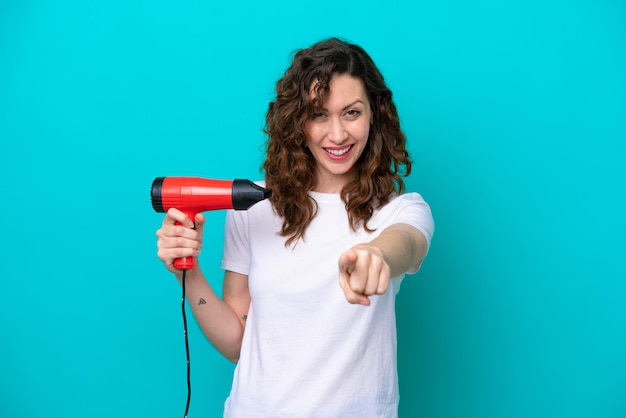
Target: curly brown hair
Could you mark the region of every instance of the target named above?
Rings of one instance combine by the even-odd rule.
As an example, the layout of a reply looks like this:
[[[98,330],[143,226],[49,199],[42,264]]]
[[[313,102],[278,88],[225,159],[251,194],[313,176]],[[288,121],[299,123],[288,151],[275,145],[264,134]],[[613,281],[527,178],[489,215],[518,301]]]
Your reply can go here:
[[[357,178],[342,189],[341,198],[345,203],[351,228],[355,230],[361,225],[370,232],[367,224],[375,209],[384,206],[394,193],[402,193],[405,189],[403,178],[411,173],[411,163],[406,146],[406,138],[400,127],[398,113],[392,98],[392,92],[386,85],[382,75],[369,55],[359,46],[334,37],[297,51],[290,66],[276,85],[276,99],[270,103],[266,116],[265,133],[269,136],[266,145],[266,158],[262,166],[265,173],[266,187],[272,190],[271,202],[275,211],[283,220],[281,235],[287,237],[286,247],[304,237],[306,229],[317,213],[317,202],[308,194],[315,186],[315,173],[316,161],[306,145],[307,141],[306,124],[322,107],[329,92],[329,83],[334,75],[348,75],[359,79],[363,82],[372,111],[372,123],[367,144],[356,165]]]

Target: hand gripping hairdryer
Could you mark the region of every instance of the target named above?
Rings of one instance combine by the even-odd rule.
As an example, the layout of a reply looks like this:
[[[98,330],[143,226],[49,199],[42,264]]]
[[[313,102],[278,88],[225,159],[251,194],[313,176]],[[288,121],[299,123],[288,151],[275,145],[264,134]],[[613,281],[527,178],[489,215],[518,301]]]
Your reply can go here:
[[[219,180],[196,177],[156,177],[152,184],[151,194],[152,206],[156,212],[166,213],[171,207],[183,211],[193,222],[196,214],[200,212],[226,209],[245,210],[257,203],[271,196],[271,191],[253,183],[248,180],[239,179],[231,180]],[[185,270],[192,269],[195,264],[192,257],[178,258],[173,263],[175,268]]]

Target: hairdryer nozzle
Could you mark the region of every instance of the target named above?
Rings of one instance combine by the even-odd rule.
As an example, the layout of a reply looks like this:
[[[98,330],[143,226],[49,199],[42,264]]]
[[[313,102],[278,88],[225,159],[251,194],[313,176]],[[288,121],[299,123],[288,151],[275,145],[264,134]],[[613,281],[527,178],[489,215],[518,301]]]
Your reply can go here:
[[[245,210],[257,203],[270,197],[271,197],[271,190],[262,187],[248,180],[242,179],[234,179],[232,187],[232,195],[233,209],[238,210]]]

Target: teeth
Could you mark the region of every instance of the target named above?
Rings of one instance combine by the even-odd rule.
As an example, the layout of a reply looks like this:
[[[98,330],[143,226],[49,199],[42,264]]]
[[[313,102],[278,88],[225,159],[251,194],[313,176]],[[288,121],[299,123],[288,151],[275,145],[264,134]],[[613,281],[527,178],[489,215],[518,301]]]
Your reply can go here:
[[[335,156],[341,156],[345,154],[350,150],[351,146],[348,146],[348,147],[341,149],[325,149],[326,151],[327,152]]]

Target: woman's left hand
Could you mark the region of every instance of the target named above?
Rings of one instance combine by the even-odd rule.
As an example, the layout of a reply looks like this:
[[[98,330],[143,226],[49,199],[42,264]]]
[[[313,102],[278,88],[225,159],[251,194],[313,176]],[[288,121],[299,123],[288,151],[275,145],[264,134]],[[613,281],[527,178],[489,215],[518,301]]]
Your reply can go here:
[[[370,301],[369,296],[384,294],[387,290],[390,278],[390,268],[383,256],[383,252],[377,246],[370,244],[358,244],[341,254],[339,258],[339,277],[340,285],[349,303],[370,306]]]

